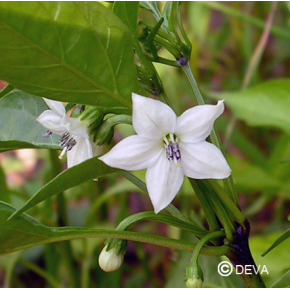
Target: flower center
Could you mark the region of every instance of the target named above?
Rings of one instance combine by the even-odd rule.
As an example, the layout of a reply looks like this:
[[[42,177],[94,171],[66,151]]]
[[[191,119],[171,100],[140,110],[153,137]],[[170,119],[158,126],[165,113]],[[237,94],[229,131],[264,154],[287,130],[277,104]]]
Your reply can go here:
[[[65,132],[61,137],[59,140],[61,146],[64,147],[59,157],[61,160],[66,152],[66,151],[70,151],[76,144],[77,143],[73,136],[68,132]]]
[[[176,167],[179,167],[179,163],[181,159],[181,155],[178,144],[178,138],[173,134],[171,133],[169,134],[163,138],[164,144],[165,149],[166,147],[166,155],[167,159],[171,162],[174,162]]]

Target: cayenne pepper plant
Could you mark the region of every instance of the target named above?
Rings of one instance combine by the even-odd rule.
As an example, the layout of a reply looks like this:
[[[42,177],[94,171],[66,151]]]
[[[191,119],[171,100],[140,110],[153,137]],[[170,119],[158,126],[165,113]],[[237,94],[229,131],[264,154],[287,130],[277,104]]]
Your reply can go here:
[[[172,265],[172,277],[183,275],[183,286],[196,288],[216,286],[211,277],[218,275],[224,286],[266,287],[259,265],[255,262],[249,245],[250,223],[241,207],[233,178],[240,167],[233,162],[219,136],[213,123],[225,122],[225,106],[235,113],[223,133],[227,141],[233,136],[253,151],[247,151],[248,157],[259,161],[269,169],[274,164],[273,157],[267,167],[264,158],[243,135],[234,129],[239,118],[255,126],[274,125],[290,134],[290,127],[277,119],[274,113],[261,117],[261,111],[270,101],[257,105],[256,95],[266,98],[270,95],[282,96],[278,102],[273,101],[273,109],[281,100],[280,109],[289,107],[290,80],[278,80],[272,84],[262,84],[260,88],[245,90],[253,81],[270,33],[289,39],[286,29],[272,26],[277,4],[270,4],[265,28],[263,22],[218,2],[195,3],[142,1],[138,2],[117,1],[113,3],[85,2],[0,2],[0,28],[1,43],[0,79],[8,83],[0,93],[0,111],[3,119],[0,123],[0,152],[28,148],[48,150],[50,179],[37,191],[18,202],[9,197],[2,198],[0,204],[0,218],[1,232],[0,255],[6,255],[15,252],[5,282],[5,287],[14,286],[11,272],[17,263],[34,271],[44,279],[48,287],[112,287],[123,285],[121,271],[128,271],[128,259],[133,255],[143,260],[142,265],[147,281],[154,275],[146,261],[145,251],[133,241],[170,249],[170,253],[178,253],[176,273]],[[202,95],[196,75],[197,46],[191,34],[187,33],[188,15],[183,7],[192,8],[196,19],[208,19],[207,10],[214,9],[265,30],[246,68],[242,92],[214,93],[203,87]],[[36,249],[40,245],[45,268],[27,261],[21,255],[27,248]],[[78,194],[73,188],[85,189],[81,197],[86,206],[81,220],[77,208],[73,215],[69,204],[77,201]],[[262,247],[265,255],[286,240],[290,235],[287,230],[270,246]],[[172,92],[172,86],[183,83],[190,98]],[[175,234],[154,233],[155,224],[167,225],[166,229],[175,229]],[[140,193],[138,206],[132,211],[128,192]],[[175,72],[171,85],[160,73],[164,68]],[[252,179],[268,176],[248,166]],[[289,285],[289,271],[275,285]],[[4,195],[13,195],[2,177]],[[149,221],[150,233],[143,232],[142,221]],[[277,156],[286,141],[285,135],[275,150]],[[279,182],[266,183],[274,189],[280,186]],[[67,158],[67,166],[63,167],[60,159]],[[217,261],[226,263],[226,267],[218,265],[213,268]],[[187,259],[181,260],[184,252],[189,252]],[[203,256],[208,256],[208,263],[202,263]],[[234,269],[233,273],[221,272]],[[64,271],[66,280],[60,276]]]

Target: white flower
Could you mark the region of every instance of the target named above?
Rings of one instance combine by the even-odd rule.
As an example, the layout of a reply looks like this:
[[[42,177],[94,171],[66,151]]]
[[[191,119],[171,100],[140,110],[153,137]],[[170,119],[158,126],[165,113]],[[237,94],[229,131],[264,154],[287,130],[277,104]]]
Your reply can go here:
[[[36,120],[43,126],[49,130],[48,135],[51,132],[58,135],[61,135],[60,141],[60,145],[63,146],[63,150],[59,158],[62,158],[67,151],[67,164],[68,168],[78,164],[88,159],[93,157],[93,149],[94,145],[91,143],[86,123],[81,121],[77,118],[73,118],[66,115],[65,106],[60,102],[47,99],[43,98],[46,103],[51,110],[47,110],[42,113]]]
[[[199,179],[220,179],[228,177],[232,172],[220,150],[212,144],[205,141],[212,129],[215,119],[223,113],[224,109],[223,101],[219,101],[217,105],[202,105],[194,107],[186,111],[178,118],[171,108],[165,104],[159,101],[137,95],[132,93],[133,107],[133,126],[137,134],[124,139],[103,156],[99,158],[109,166],[126,170],[139,170],[147,168],[146,177],[147,188],[156,214],[169,205],[181,187],[185,175],[192,178]]]

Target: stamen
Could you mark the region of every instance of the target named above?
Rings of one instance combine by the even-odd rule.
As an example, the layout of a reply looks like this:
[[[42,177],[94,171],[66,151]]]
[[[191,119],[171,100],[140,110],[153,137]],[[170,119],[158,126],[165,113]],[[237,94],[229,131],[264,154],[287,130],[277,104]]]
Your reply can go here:
[[[47,130],[47,132],[42,135],[44,138],[48,138],[52,133],[51,131]]]
[[[178,144],[179,143],[170,141],[166,149],[166,155],[167,159],[171,162],[174,162],[176,167],[179,167],[179,163],[181,159],[181,156]]]
[[[76,144],[77,143],[73,136],[71,136],[69,132],[65,132],[61,137],[59,140],[60,144],[60,145],[64,147],[59,157],[61,160],[66,152],[66,151],[70,151]]]

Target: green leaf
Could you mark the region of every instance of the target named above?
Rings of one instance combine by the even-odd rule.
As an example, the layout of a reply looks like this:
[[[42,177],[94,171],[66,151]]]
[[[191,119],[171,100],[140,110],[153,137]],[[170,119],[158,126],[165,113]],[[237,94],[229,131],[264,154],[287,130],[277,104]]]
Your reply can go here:
[[[101,4],[96,2],[73,2],[69,1],[61,2],[23,2],[19,3],[6,1],[0,3],[0,37],[2,41],[0,47],[0,79],[5,80],[17,88],[34,95],[67,102],[105,106],[120,106],[131,107],[131,93],[139,90],[130,34],[127,28],[119,18]]]
[[[2,99],[4,97],[14,89],[14,87],[9,84],[5,86],[0,92],[0,99]]]
[[[8,187],[6,182],[6,178],[5,173],[1,165],[0,166],[0,200],[6,202],[11,202],[11,196],[10,198],[11,192]]]
[[[285,132],[290,133],[290,119],[289,115],[290,109],[290,79],[278,79],[265,82],[254,87],[244,90],[236,92],[223,92],[218,94],[212,93],[208,95],[216,99],[225,99],[225,105],[232,109],[235,115],[240,119],[244,121],[251,126],[266,126],[275,127],[285,131]]]
[[[289,288],[290,286],[290,269],[286,274],[274,283],[271,287],[272,288]]]
[[[13,91],[0,100],[0,113],[1,117],[0,122],[0,152],[24,148],[43,148],[60,149],[57,135],[52,134],[49,138],[44,138],[43,135],[47,130],[38,123],[36,119],[43,111],[49,109],[42,99],[25,93],[20,91]]]
[[[137,22],[139,6],[139,1],[114,1],[113,11],[123,22],[130,30],[131,34],[135,35],[136,31]]]
[[[107,166],[102,162],[98,159],[98,155],[66,170],[62,172],[49,182],[37,192],[18,210],[13,214],[13,217],[20,214],[34,206],[44,200],[67,189],[71,188],[80,184],[84,182],[117,172],[118,171]]]
[[[290,237],[290,229],[289,229],[286,231],[275,240],[273,244],[261,255],[264,256],[283,242]]]

